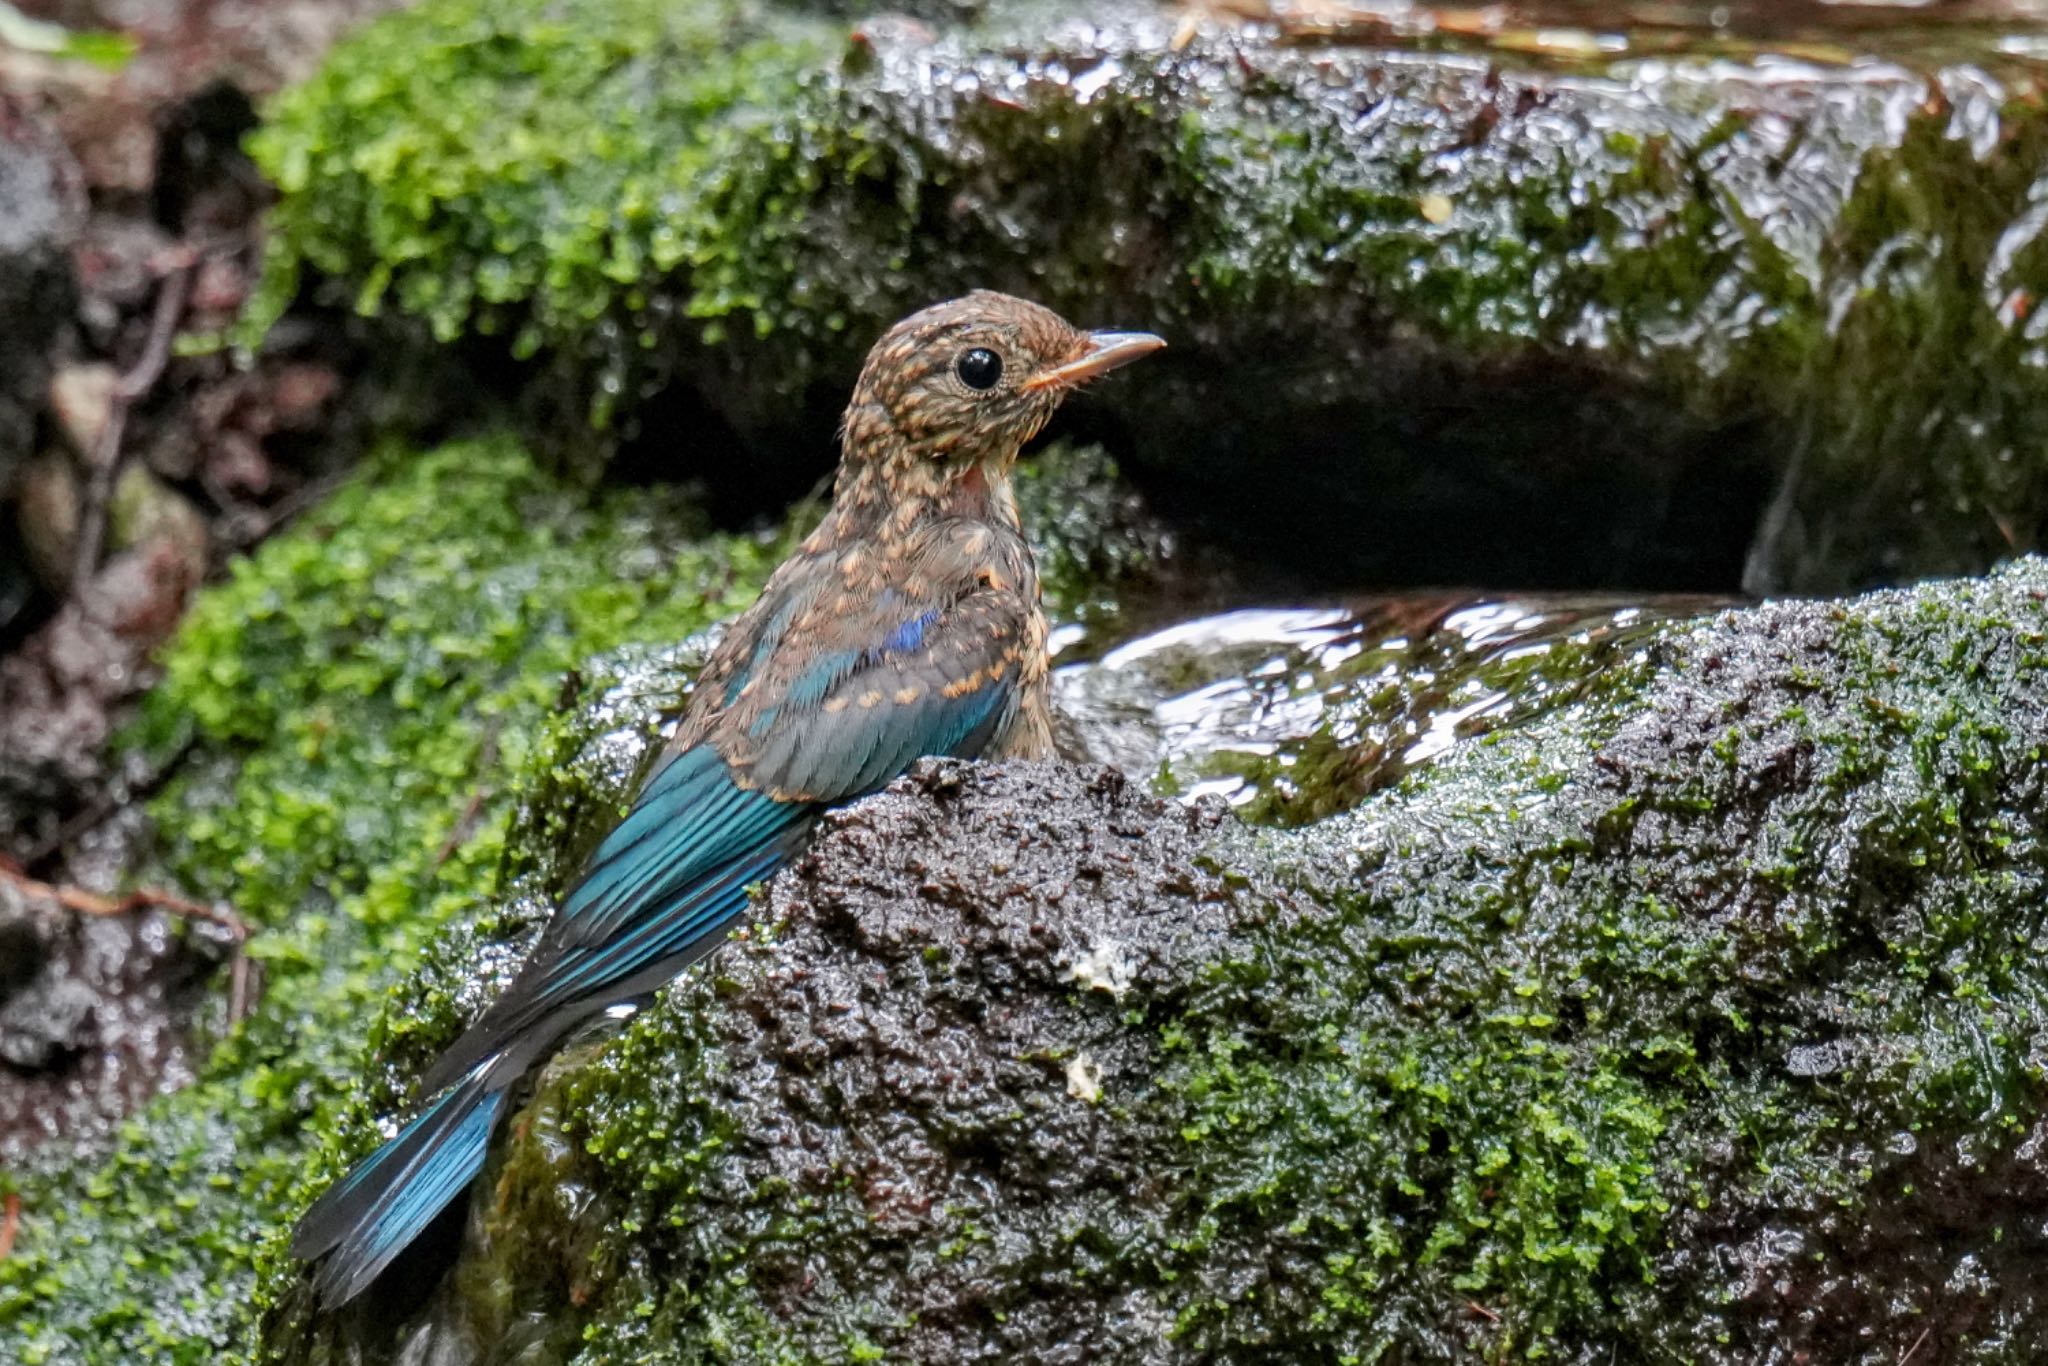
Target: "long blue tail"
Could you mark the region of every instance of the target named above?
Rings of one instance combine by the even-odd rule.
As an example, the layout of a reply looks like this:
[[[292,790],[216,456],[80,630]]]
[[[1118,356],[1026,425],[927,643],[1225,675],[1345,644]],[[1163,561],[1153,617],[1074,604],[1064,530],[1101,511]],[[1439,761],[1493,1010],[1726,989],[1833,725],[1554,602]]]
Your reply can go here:
[[[484,1166],[491,1132],[520,1076],[569,1031],[609,1005],[650,992],[718,945],[749,903],[748,886],[770,875],[800,847],[819,810],[815,803],[782,801],[741,785],[709,746],[681,753],[650,779],[624,820],[601,843],[584,878],[571,890],[514,980],[429,1071],[424,1085],[443,1088],[411,1122],[310,1206],[295,1234],[291,1250],[314,1267],[313,1287],[322,1306],[334,1309],[360,1294],[467,1187]]]
[[[397,1134],[311,1204],[294,1232],[293,1255],[310,1262],[323,1257],[312,1275],[315,1292],[323,1304],[341,1304],[361,1292],[473,1179],[484,1165],[490,1136],[505,1094],[505,1082],[491,1080],[492,1059],[485,1059],[434,1100]]]

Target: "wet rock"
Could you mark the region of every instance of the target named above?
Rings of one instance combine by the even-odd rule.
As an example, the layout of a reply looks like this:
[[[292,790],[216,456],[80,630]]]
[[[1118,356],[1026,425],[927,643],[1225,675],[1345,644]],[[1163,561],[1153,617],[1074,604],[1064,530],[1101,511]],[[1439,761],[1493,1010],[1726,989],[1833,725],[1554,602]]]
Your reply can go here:
[[[64,436],[75,456],[89,467],[99,461],[120,380],[119,372],[106,363],[86,363],[60,366],[50,381],[49,409],[59,432]]]
[[[0,1161],[14,1168],[51,1140],[71,1140],[87,1151],[103,1143],[117,1124],[155,1094],[188,1082],[192,1076],[192,1017],[204,987],[232,950],[219,927],[179,923],[154,913],[111,918],[82,918],[40,895],[26,895],[10,881],[0,881],[0,1071]]]
[[[2048,1102],[2048,1001],[2033,969],[2048,871],[2048,563],[2033,560],[1996,575],[1848,602],[1771,605],[1663,628],[1622,687],[1466,746],[1352,814],[1298,834],[1250,836],[1213,805],[1167,806],[1109,770],[935,763],[835,817],[809,854],[772,884],[751,928],[603,1047],[565,1053],[506,1132],[472,1203],[457,1268],[423,1305],[416,1274],[389,1304],[313,1322],[291,1267],[274,1280],[266,1347],[275,1361],[375,1362],[402,1340],[423,1359],[686,1360],[707,1341],[735,1360],[1189,1360],[1493,1359],[1894,1362],[1933,1341],[1942,1361],[2001,1361],[2048,1330],[2048,1144],[2035,1117]],[[548,877],[565,876],[615,788],[629,719],[612,710],[556,759],[601,784],[549,840]],[[444,956],[400,1000],[444,999],[466,973]],[[402,1041],[409,1067],[435,1042],[414,1029]],[[380,1136],[367,1113],[352,1151]]]
[[[116,761],[106,746],[123,706],[153,680],[152,654],[176,628],[204,571],[203,529],[179,513],[158,510],[165,524],[147,539],[108,560],[84,589],[75,593],[53,617],[0,662],[0,851],[18,856],[54,837],[65,816],[106,786]]]
[[[61,145],[21,107],[0,93],[0,317],[8,321],[0,330],[0,494],[4,494],[19,464],[28,457],[36,416],[42,411],[49,368],[47,348],[72,307],[74,292],[67,253],[82,217],[82,200],[76,170]]]
[[[14,511],[31,566],[54,595],[70,587],[86,488],[79,458],[50,450],[24,466],[14,496]],[[106,544],[116,552],[161,542],[168,559],[182,562],[185,577],[196,583],[207,568],[208,522],[191,501],[140,463],[128,463],[115,478],[115,490],[106,505]]]
[[[1405,34],[1367,21],[1335,35],[1172,16],[1143,5],[1069,13],[1036,5],[850,31],[804,10],[594,3],[567,24],[557,3],[436,0],[368,28],[280,107],[254,145],[284,193],[264,299],[273,311],[306,282],[324,299],[379,311],[532,363],[493,371],[564,443],[589,447],[588,418],[735,495],[788,496],[822,473],[839,404],[870,339],[910,307],[980,284],[1037,296],[1084,322],[1160,330],[1174,348],[1074,410],[1167,504],[1231,542],[1335,580],[1814,591],[1983,566],[2036,542],[2048,505],[2036,459],[2048,260],[2038,232],[2048,129],[2034,71],[1986,32],[1951,32],[1937,69],[1853,58],[1881,35],[1843,31],[1838,65],[1658,26],[1641,51],[1545,50],[1524,31]],[[749,458],[677,455],[668,433],[709,413]],[[366,157],[366,141],[419,154]]]

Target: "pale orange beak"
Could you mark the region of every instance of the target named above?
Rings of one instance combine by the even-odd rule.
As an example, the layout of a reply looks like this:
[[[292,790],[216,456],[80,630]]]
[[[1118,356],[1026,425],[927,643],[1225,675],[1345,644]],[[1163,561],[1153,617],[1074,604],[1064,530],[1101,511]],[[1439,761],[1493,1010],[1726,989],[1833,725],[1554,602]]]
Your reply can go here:
[[[1138,332],[1098,331],[1089,334],[1087,349],[1076,359],[1036,374],[1025,380],[1020,387],[1028,392],[1054,386],[1073,387],[1098,377],[1166,346],[1166,342],[1156,335]]]

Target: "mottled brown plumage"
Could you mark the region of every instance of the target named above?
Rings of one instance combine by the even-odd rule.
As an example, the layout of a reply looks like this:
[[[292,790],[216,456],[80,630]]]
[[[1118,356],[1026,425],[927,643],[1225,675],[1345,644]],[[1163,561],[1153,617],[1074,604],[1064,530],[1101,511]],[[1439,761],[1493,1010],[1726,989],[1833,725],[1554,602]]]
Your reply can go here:
[[[1036,567],[1019,525],[1008,476],[1022,446],[1044,426],[1073,386],[1103,371],[1085,368],[1090,357],[1120,345],[1115,364],[1160,345],[1142,334],[1113,334],[1108,344],[1033,303],[986,291],[926,309],[892,328],[870,352],[842,426],[841,462],[833,509],[735,626],[706,673],[677,746],[712,742],[741,780],[784,800],[835,801],[886,780],[892,727],[910,728],[903,709],[991,686],[1015,692],[979,752],[1026,757],[1050,755],[1045,622]],[[831,686],[811,716],[792,724],[782,711],[793,685],[820,659],[863,649],[895,622],[940,613],[918,647],[871,658]],[[959,376],[960,357],[979,348],[1003,358],[1002,377],[989,391],[971,389]],[[876,761],[847,767],[843,737],[864,730],[877,734]],[[750,667],[751,675],[728,704],[721,701],[723,683]],[[773,633],[778,648],[752,668],[763,637]],[[757,736],[760,719],[772,713],[779,722]],[[1064,367],[1080,366],[1071,379],[1056,378]]]
[[[1081,332],[1038,305],[983,291],[921,311],[889,331],[869,355],[846,414],[834,507],[727,633],[701,673],[680,729],[620,823],[602,842],[513,981],[427,1073],[422,1089],[438,1093],[396,1137],[367,1157],[308,1210],[294,1234],[294,1252],[315,1263],[314,1289],[331,1306],[357,1296],[476,1174],[510,1089],[573,1026],[611,1005],[653,989],[717,944],[747,905],[747,888],[792,857],[825,806],[877,789],[923,755],[1048,755],[1046,634],[1036,569],[1020,530],[1007,476],[1019,452],[1073,387],[1163,344],[1143,334]]]

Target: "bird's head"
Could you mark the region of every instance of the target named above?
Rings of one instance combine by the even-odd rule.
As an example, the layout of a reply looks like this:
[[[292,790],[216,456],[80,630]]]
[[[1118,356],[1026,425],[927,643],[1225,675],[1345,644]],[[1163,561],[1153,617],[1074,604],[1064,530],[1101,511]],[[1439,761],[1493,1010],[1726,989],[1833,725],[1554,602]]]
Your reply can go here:
[[[893,326],[870,351],[845,418],[844,457],[849,466],[882,466],[900,478],[939,482],[974,472],[1000,476],[1028,440],[1042,429],[1067,394],[1086,382],[1166,345],[1160,338],[1144,333],[1080,330],[1040,305],[991,291],[979,291],[926,308]]]

